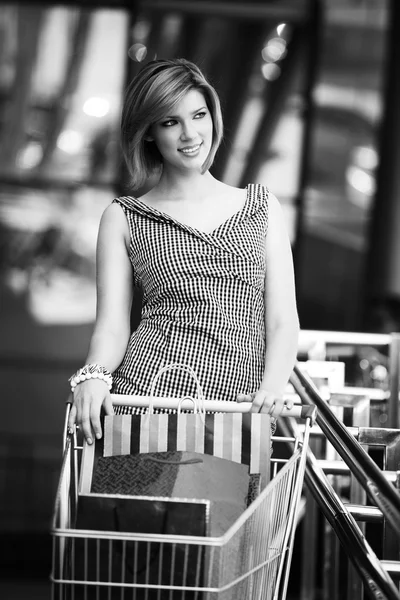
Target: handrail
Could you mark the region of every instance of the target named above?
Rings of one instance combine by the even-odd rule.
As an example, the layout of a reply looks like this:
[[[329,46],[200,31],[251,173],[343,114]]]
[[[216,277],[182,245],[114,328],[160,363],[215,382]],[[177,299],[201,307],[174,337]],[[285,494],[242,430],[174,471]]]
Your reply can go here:
[[[303,403],[316,406],[318,410],[317,415],[317,423],[325,435],[366,491],[371,500],[382,512],[384,516],[400,536],[400,496],[391,483],[388,482],[377,465],[370,457],[331,410],[327,404],[321,397],[314,383],[296,365],[291,376],[290,380],[296,392]]]
[[[334,491],[327,478],[318,465],[315,458],[309,450],[307,458],[305,477],[306,483],[325,516],[334,529],[337,536],[363,581],[364,586],[372,598],[398,600],[398,591],[391,577],[383,567],[359,528],[354,518],[349,512]]]
[[[317,346],[319,355],[326,354],[326,349],[328,345],[345,345],[354,347],[359,346],[374,346],[378,348],[385,346],[388,347],[389,373],[389,396],[390,400],[388,404],[387,417],[387,425],[392,428],[400,428],[400,423],[399,404],[398,400],[400,391],[400,332],[392,332],[388,334],[380,333],[369,333],[355,332],[333,331],[301,330],[299,338],[300,348],[308,354],[311,347]],[[305,347],[309,347],[307,351]]]
[[[362,345],[377,346],[386,346],[390,344],[391,340],[391,334],[381,333],[348,332],[342,331],[332,331],[310,330],[301,330],[300,335],[300,343],[304,343],[308,341],[321,341],[330,344],[358,346]]]
[[[382,600],[398,600],[398,590],[388,572],[383,566],[359,528],[354,518],[348,511],[331,485],[327,477],[324,473],[312,451],[308,447],[306,463],[305,481],[314,498],[334,530],[339,540],[362,580],[365,588],[371,598]],[[295,436],[294,428],[296,424],[285,420],[285,422],[279,421],[280,427],[286,436]]]

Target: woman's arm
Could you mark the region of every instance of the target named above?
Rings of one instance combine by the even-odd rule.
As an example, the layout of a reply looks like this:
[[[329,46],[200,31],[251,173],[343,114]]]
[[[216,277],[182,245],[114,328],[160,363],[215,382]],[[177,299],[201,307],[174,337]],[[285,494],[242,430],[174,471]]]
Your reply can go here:
[[[251,398],[254,412],[268,412],[273,416],[278,416],[283,408],[283,394],[297,357],[299,325],[296,302],[293,260],[290,242],[285,225],[284,216],[276,196],[269,194],[269,222],[265,248],[266,264],[265,287],[265,313],[266,343],[265,366],[263,378],[259,389]],[[250,400],[241,396],[239,400]]]
[[[100,224],[97,245],[96,265],[97,269],[97,315],[86,363],[98,363],[112,372],[120,365],[124,356],[130,336],[130,317],[133,289],[133,275],[128,253],[129,243],[129,227],[121,206],[113,203],[104,211]],[[102,404],[107,414],[112,414],[113,410],[107,384],[103,380],[91,379],[82,382],[75,388],[69,422],[70,427],[75,423],[82,426],[83,433],[90,444],[92,427],[96,437],[101,437],[100,412]]]
[[[285,224],[282,210],[276,197],[270,194],[269,199],[269,225],[266,240],[265,312],[266,340],[267,345],[266,350],[264,374],[260,388],[276,395],[282,395],[288,381],[297,357],[299,329],[299,322],[296,303],[294,271],[291,247]]]

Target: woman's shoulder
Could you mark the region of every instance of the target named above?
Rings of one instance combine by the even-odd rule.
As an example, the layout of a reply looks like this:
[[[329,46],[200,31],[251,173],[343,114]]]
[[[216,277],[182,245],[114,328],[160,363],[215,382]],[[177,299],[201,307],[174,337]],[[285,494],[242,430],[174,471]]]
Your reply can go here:
[[[137,204],[138,200],[135,196],[118,196],[112,200],[112,202],[110,206],[118,207],[118,206],[124,210],[125,213],[126,211],[125,209],[133,210]]]
[[[251,182],[246,185],[246,189],[251,193],[251,192],[255,195],[261,195],[268,199],[268,198],[271,193],[267,185],[263,183],[257,182]]]
[[[280,203],[278,198],[270,189],[266,184],[262,183],[250,183],[246,186],[249,191],[249,194],[252,195],[255,199],[257,198],[261,201],[267,202],[265,203],[272,208],[280,207]]]
[[[103,212],[100,223],[100,230],[105,231],[110,231],[115,232],[119,231],[125,235],[127,231],[127,220],[122,206],[115,200],[119,199],[114,199],[105,209]]]
[[[272,195],[266,184],[258,183],[249,183],[246,185],[247,195],[247,201],[249,205],[252,209],[254,211],[264,210],[269,211],[270,200]]]

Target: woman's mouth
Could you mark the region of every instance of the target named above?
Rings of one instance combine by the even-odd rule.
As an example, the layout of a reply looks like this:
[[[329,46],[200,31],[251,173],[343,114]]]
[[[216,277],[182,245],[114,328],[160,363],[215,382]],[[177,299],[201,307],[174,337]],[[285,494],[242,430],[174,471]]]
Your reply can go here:
[[[180,148],[179,151],[183,153],[188,155],[193,154],[197,152],[201,146],[201,144],[202,143],[191,146],[189,146],[182,148]]]

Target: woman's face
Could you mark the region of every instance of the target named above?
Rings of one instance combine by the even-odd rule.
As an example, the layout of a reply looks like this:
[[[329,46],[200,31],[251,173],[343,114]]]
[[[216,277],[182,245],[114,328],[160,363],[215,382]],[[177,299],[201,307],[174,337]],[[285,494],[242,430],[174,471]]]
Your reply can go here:
[[[204,95],[199,90],[193,89],[188,92],[179,103],[175,105],[170,114],[151,126],[148,139],[154,141],[163,158],[164,169],[170,167],[181,169],[189,169],[200,170],[211,149],[213,134],[213,124],[211,115],[208,109]]]

